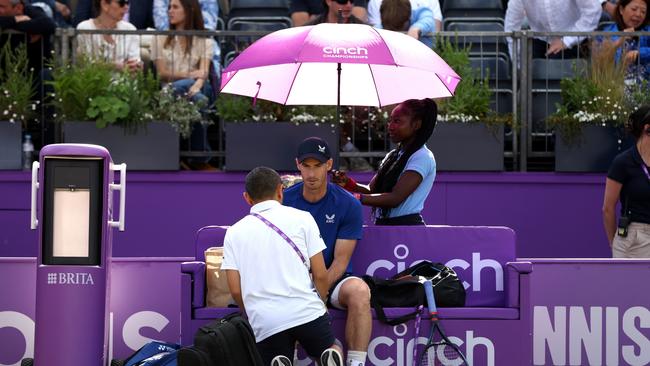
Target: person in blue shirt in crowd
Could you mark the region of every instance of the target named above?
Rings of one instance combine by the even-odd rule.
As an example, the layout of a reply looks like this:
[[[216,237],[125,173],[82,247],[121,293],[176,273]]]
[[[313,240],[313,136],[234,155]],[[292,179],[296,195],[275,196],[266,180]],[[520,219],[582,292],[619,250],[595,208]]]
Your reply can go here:
[[[317,224],[326,247],[323,253],[328,274],[329,293],[328,304],[335,308],[348,310],[345,334],[348,350],[346,359],[348,366],[363,366],[366,360],[372,325],[370,302],[370,291],[366,283],[359,277],[351,276],[352,268],[350,261],[358,239],[362,237],[362,214],[360,202],[349,193],[337,185],[328,182],[328,174],[333,164],[330,148],[325,141],[317,137],[312,137],[304,140],[299,146],[296,162],[303,181],[285,190],[283,204],[291,207],[310,212]]]
[[[377,27],[395,31],[405,32],[410,36],[421,41],[430,48],[433,44],[433,37],[429,34],[436,31],[436,24],[433,13],[430,8],[424,7],[413,9],[409,0],[384,0],[380,7],[381,24]]]
[[[431,99],[427,98],[422,100],[410,99],[399,104],[393,109],[388,129],[391,141],[397,144],[396,148],[389,152],[382,162],[376,174],[371,180],[368,186],[359,184],[342,172],[334,172],[333,181],[356,195],[361,203],[373,207],[376,225],[425,225],[421,213],[425,201],[432,187],[436,174],[436,163],[432,152],[427,148],[426,144],[433,132],[437,121],[437,104]]]
[[[611,40],[617,48],[616,57],[617,62],[624,61],[628,66],[626,80],[626,84],[636,84],[644,80],[649,80],[650,74],[650,37],[646,36],[634,37],[626,37],[613,36],[605,39]],[[648,12],[648,0],[620,0],[617,4],[613,15],[615,23],[605,27],[602,31],[619,32],[631,32],[650,31]]]

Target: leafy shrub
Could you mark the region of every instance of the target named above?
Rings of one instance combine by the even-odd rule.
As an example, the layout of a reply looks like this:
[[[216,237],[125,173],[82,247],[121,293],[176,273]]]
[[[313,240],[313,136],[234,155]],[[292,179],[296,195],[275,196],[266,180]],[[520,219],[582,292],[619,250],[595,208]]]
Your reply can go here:
[[[23,44],[12,50],[10,42],[6,42],[0,51],[0,120],[8,120],[12,122],[20,122],[24,124],[35,115],[36,105],[33,101],[36,91],[34,87],[34,77],[32,72],[28,66],[28,60],[26,46]]]

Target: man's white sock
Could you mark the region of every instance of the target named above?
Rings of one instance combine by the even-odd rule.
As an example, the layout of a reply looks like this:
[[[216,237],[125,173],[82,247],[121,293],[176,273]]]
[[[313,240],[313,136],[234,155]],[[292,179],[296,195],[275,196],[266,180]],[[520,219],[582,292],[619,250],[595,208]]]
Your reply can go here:
[[[367,358],[367,352],[355,351],[348,351],[346,361],[347,359],[347,366],[365,366],[366,356]]]

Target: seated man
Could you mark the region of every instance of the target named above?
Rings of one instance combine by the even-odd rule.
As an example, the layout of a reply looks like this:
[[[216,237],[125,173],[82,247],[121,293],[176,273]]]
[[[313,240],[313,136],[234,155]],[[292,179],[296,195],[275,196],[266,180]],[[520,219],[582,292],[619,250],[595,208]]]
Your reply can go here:
[[[299,26],[306,25],[307,23],[312,21],[325,12],[325,8],[326,4],[325,0],[292,0],[290,3],[290,15],[294,26]],[[352,13],[355,17],[363,22],[367,19],[366,12],[366,0],[352,0],[353,4]]]
[[[420,41],[430,47],[433,45],[433,40],[430,35],[435,29],[435,23],[433,15],[430,9],[423,7],[417,9],[413,9],[409,0],[384,0],[380,8],[381,20],[381,24],[377,26],[389,30],[402,32],[406,31],[408,35]]]
[[[343,361],[335,343],[329,315],[322,299],[327,296],[327,273],[322,253],[325,245],[319,234],[318,227],[309,213],[281,205],[283,194],[281,178],[273,169],[258,166],[246,176],[244,198],[251,206],[250,214],[236,223],[227,230],[224,241],[224,260],[221,268],[225,270],[231,294],[248,318],[253,329],[260,353],[266,365],[280,366],[291,365],[296,340],[311,357],[319,358],[322,366],[343,366]]]
[[[306,23],[300,23],[306,17],[298,18],[299,25],[314,25],[322,23],[340,23],[365,24],[366,20],[366,8],[358,5],[356,0],[353,6],[353,0],[323,0],[320,8],[320,12],[316,13],[310,13],[310,16]],[[292,12],[292,21],[295,17],[296,13]],[[294,20],[294,26],[296,26],[296,20]]]
[[[420,9],[428,9],[433,15],[435,22],[435,27],[434,31],[438,32],[442,31],[442,14],[439,0],[409,0],[411,6],[411,10],[414,12],[420,11]],[[380,9],[383,2],[383,0],[371,0],[368,4],[368,23],[371,25],[376,27],[382,24]]]
[[[285,191],[284,204],[311,213],[319,227],[320,233],[327,247],[323,253],[327,267],[327,280],[330,290],[328,302],[332,307],[347,310],[347,316],[345,333],[348,350],[346,357],[348,366],[364,366],[372,328],[372,318],[370,306],[370,291],[366,283],[360,278],[351,275],[352,271],[350,260],[356,246],[357,241],[362,235],[362,218],[361,203],[351,194],[336,184],[329,183],[327,176],[333,164],[329,147],[325,141],[316,137],[311,137],[304,140],[299,146],[296,161],[297,167],[301,174],[303,182],[294,185]]]
[[[4,45],[7,41],[11,42],[13,49],[20,43],[26,43],[29,62],[29,67],[33,70],[37,77],[50,56],[51,50],[51,36],[55,33],[56,25],[54,22],[41,8],[29,5],[25,5],[23,0],[0,0],[0,30],[15,30],[23,34],[2,34],[0,41],[0,45]]]

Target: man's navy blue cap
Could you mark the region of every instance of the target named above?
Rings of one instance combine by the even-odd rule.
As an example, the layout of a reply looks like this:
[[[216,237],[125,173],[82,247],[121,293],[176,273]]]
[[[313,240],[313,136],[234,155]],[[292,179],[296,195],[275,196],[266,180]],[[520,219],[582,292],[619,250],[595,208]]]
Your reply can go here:
[[[317,160],[323,163],[327,162],[331,157],[330,149],[326,141],[320,138],[316,137],[309,137],[301,142],[298,148],[298,152],[297,157],[298,161],[301,162],[308,158],[312,158]]]

